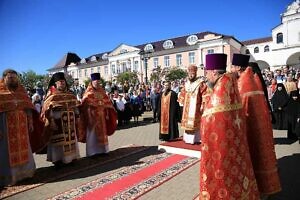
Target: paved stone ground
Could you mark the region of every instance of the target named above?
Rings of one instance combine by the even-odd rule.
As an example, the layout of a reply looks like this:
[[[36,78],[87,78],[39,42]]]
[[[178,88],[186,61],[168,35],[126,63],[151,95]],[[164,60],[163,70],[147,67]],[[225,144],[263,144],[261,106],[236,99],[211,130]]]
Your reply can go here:
[[[283,191],[283,192],[271,197],[272,200],[296,200],[300,198],[300,143],[293,141],[286,140],[286,131],[274,131],[276,153],[278,160]],[[46,199],[60,193],[95,179],[101,175],[101,176],[112,173],[117,170],[120,163],[118,162],[113,162],[100,169],[95,169],[70,176],[54,182],[48,183],[39,187],[20,193],[6,199],[28,199],[32,200],[39,199]],[[199,164],[196,164],[175,177],[149,192],[139,199],[146,200],[164,200],[168,199],[177,200],[191,200],[198,194],[199,188]],[[148,146],[153,146],[152,150],[160,144],[158,137],[158,123],[151,123],[147,118],[151,117],[151,113],[146,113],[142,116],[146,119],[137,126],[132,123],[130,126],[117,130],[115,134],[109,138],[110,150],[114,150],[120,147],[132,144]],[[46,161],[45,155],[35,155],[36,164],[38,168],[43,167],[49,167],[53,165]],[[83,158],[85,155],[85,145],[80,143],[80,153]],[[127,159],[137,161],[137,159],[133,156]]]

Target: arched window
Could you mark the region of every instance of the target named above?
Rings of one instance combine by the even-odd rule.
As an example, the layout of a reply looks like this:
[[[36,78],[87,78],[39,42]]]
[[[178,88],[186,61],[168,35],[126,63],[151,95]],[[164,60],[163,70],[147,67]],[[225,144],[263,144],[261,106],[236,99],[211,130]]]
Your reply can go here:
[[[144,51],[147,52],[153,52],[154,50],[154,48],[152,44],[148,44],[144,47]]]
[[[97,59],[96,56],[92,56],[90,59],[90,61],[94,62],[98,60]]]
[[[186,43],[189,45],[193,45],[197,43],[198,39],[197,35],[191,35],[186,39]]]
[[[269,52],[269,45],[266,45],[264,48],[264,52]]]
[[[108,54],[106,53],[105,52],[102,56],[103,61],[104,60],[107,60],[108,58]]]
[[[249,49],[246,49],[245,53],[247,54],[251,54],[250,53]]]
[[[259,53],[259,48],[257,47],[254,48],[254,53]]]
[[[166,40],[163,44],[163,48],[166,49],[174,48],[174,44],[173,44],[172,40]]]
[[[283,43],[283,34],[282,33],[278,33],[277,36],[277,43]]]
[[[86,63],[86,59],[82,58],[80,62],[81,64],[85,64]]]

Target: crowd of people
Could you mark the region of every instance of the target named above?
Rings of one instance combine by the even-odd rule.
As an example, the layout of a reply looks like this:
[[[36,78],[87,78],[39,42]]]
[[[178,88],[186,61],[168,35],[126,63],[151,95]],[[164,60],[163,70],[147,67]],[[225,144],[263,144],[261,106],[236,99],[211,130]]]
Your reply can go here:
[[[180,137],[178,123],[184,131],[183,136],[183,142],[190,144],[201,144],[200,187],[200,199],[257,199],[265,197],[281,190],[273,139],[273,129],[286,129],[290,139],[298,139],[300,135],[300,101],[299,97],[300,79],[300,71],[286,67],[273,72],[266,70],[261,71],[257,63],[250,63],[248,55],[238,54],[233,55],[230,72],[227,72],[227,54],[208,54],[206,58],[205,77],[197,77],[197,66],[191,65],[187,68],[188,75],[185,80],[154,82],[148,85],[142,83],[134,85],[126,81],[122,84],[108,82],[103,87],[100,83],[100,73],[91,73],[91,81],[86,88],[79,85],[78,80],[74,79],[74,84],[69,88],[63,72],[53,74],[46,91],[37,90],[30,98],[18,79],[18,73],[10,69],[4,71],[0,84],[0,155],[3,159],[0,165],[0,187],[11,185],[24,178],[33,176],[35,169],[35,164],[32,153],[47,150],[47,160],[59,168],[79,158],[78,142],[86,143],[86,156],[93,157],[107,155],[109,151],[108,136],[112,135],[118,126],[121,127],[129,123],[139,124],[139,117],[146,111],[153,111],[153,123],[159,122],[159,139],[163,141],[171,141]],[[20,141],[15,142],[16,138]]]

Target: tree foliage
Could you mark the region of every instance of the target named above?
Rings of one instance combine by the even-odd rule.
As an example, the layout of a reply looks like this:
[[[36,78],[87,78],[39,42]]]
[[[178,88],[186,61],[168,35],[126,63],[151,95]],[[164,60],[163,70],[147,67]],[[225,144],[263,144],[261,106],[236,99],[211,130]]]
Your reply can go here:
[[[178,68],[173,68],[166,74],[166,78],[170,80],[170,81],[179,80],[187,77],[187,72],[185,70]]]
[[[46,76],[47,78],[47,75],[39,75],[34,72],[35,71],[30,70],[26,72],[22,72],[22,74],[20,74],[20,81],[21,83],[27,90],[34,91],[35,88],[38,87],[43,87],[44,85],[44,81]]]
[[[117,79],[117,81],[123,84],[126,81],[130,82],[128,83],[136,84],[138,81],[138,76],[136,72],[125,72],[118,74]]]
[[[165,77],[169,72],[169,68],[161,68],[161,66],[157,66],[157,67],[153,69],[152,73],[150,75],[150,81],[153,82],[153,81],[156,82],[164,79]]]

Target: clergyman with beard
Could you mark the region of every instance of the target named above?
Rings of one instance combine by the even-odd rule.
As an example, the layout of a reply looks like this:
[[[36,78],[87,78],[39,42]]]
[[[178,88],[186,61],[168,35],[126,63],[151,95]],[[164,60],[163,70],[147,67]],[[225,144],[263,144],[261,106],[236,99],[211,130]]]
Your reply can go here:
[[[205,96],[205,104],[201,120],[201,142],[202,148],[201,153],[200,176],[200,192],[199,199],[207,199],[208,196],[211,199],[259,199],[259,194],[250,155],[246,132],[246,124],[245,115],[240,98],[237,81],[233,74],[226,72],[227,54],[206,54],[205,71],[210,88]],[[231,184],[227,184],[227,180],[231,180]],[[239,188],[238,192],[236,192],[236,188]]]
[[[200,127],[201,113],[202,95],[205,91],[207,87],[204,83],[197,75],[197,65],[190,65],[188,68],[188,79],[183,88],[177,100],[183,105],[183,109],[181,123],[181,128],[184,129],[183,140],[185,143],[194,144],[200,143]]]
[[[164,90],[162,94],[161,95],[160,100],[158,104],[158,120],[160,121],[159,126],[159,139],[165,141],[167,141],[175,139],[179,137],[178,122],[180,122],[181,118],[181,116],[179,104],[177,100],[177,94],[173,91],[171,89],[171,85],[169,81],[165,81],[164,86]]]
[[[115,131],[117,126],[117,113],[112,103],[109,98],[106,94],[104,89],[100,85],[100,73],[92,73],[91,76],[91,81],[88,86],[83,96],[82,101],[81,108],[84,124],[84,128],[86,131],[86,135],[80,135],[79,139],[81,143],[82,142],[86,143],[86,155],[88,156],[107,155],[109,150],[108,136],[112,135]]]
[[[8,69],[3,72],[3,77],[0,81],[0,156],[1,160],[0,165],[0,189],[8,185],[13,185],[17,182],[23,179],[33,177],[36,167],[32,153],[42,149],[46,143],[41,134],[43,125],[39,118],[39,115],[35,109],[23,86],[20,84],[18,75],[16,71],[11,69]]]
[[[53,75],[49,83],[47,95],[46,95],[43,106],[41,115],[43,120],[45,124],[45,132],[51,135],[50,141],[47,148],[47,161],[53,162],[56,168],[60,168],[64,164],[70,163],[74,160],[79,159],[79,151],[77,137],[78,131],[81,131],[79,110],[77,106],[79,106],[79,102],[74,94],[68,90],[68,86],[63,72],[58,72]]]

